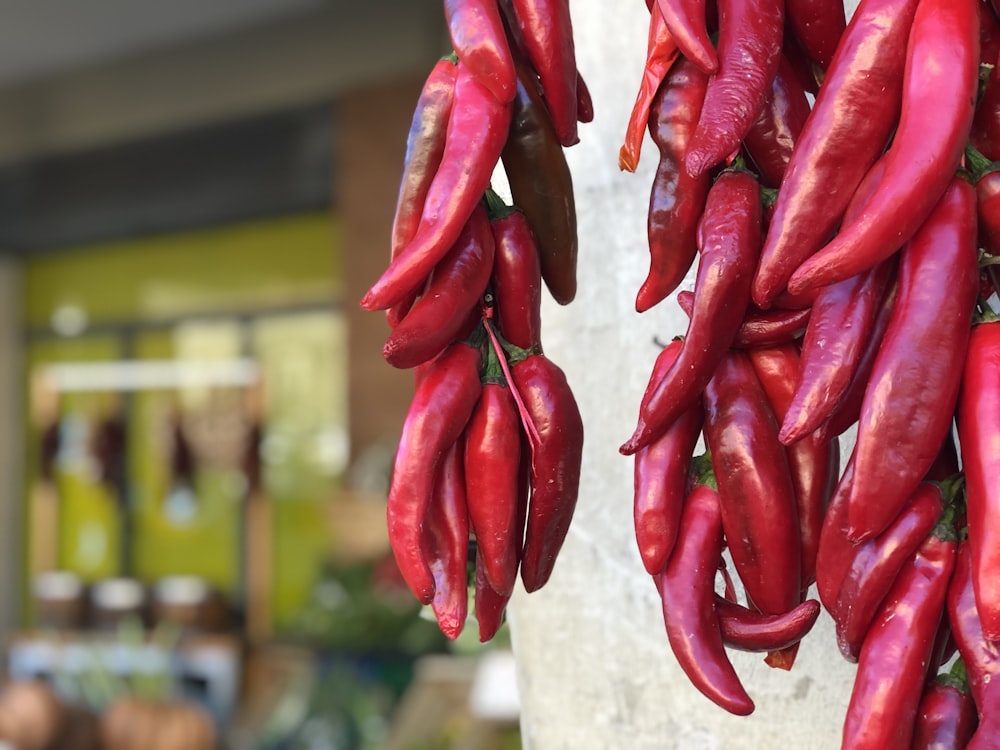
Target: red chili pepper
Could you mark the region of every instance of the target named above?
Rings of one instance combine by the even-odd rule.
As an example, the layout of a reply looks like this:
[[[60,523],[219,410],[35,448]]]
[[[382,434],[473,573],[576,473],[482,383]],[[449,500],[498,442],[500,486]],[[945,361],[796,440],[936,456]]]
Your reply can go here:
[[[563,146],[572,146],[578,142],[577,120],[578,102],[576,89],[578,77],[569,0],[509,0],[511,6],[533,68],[537,73],[552,120],[560,142]]]
[[[736,150],[763,106],[769,93],[780,62],[783,32],[784,0],[719,0],[717,4],[719,13],[718,70],[710,80],[698,125],[685,160],[686,169],[693,175],[700,174],[721,163]]]
[[[733,350],[724,356],[704,392],[705,421],[703,430],[719,492],[725,534],[736,572],[743,583],[750,605],[767,614],[784,613],[800,604],[802,553],[795,491],[785,450],[777,439],[778,427],[772,408],[747,355]]]
[[[972,738],[965,750],[1000,750],[1000,684],[994,683],[985,688],[980,710],[979,724]]]
[[[723,536],[720,506],[717,493],[706,485],[697,485],[687,499],[683,512],[678,542],[664,571],[657,576],[664,620],[670,646],[681,667],[693,685],[713,703],[735,715],[747,715],[753,712],[754,704],[742,684],[725,650],[719,622],[714,605],[714,578],[723,547]]]
[[[742,170],[727,170],[721,174],[710,190],[698,231],[699,260],[695,289],[695,303],[682,348],[674,366],[657,382],[651,382],[640,405],[638,424],[633,435],[619,450],[623,455],[631,455],[663,433],[672,422],[695,401],[711,378],[716,365],[725,354],[733,340],[749,303],[750,276],[759,253],[761,213],[759,186],[754,176]]]
[[[639,552],[645,568],[653,576],[663,570],[676,541],[683,502],[688,490],[689,463],[701,432],[703,416],[700,400],[672,424],[662,436],[648,446],[636,452],[634,458],[634,495],[633,512],[635,536]],[[671,366],[680,350],[682,342],[675,340],[668,345],[657,359],[654,369],[654,377]]]
[[[1000,497],[995,490],[1000,479],[1000,454],[996,449],[997,437],[1000,433],[1000,389],[996,388],[1000,377],[1000,325],[991,318],[973,327],[968,345],[957,412],[957,432],[966,484],[969,544],[971,553],[977,605],[984,632],[989,639],[1000,640],[1000,520]],[[971,660],[966,658],[967,665],[972,672]]]
[[[719,61],[709,33],[706,18],[706,0],[658,0],[656,4],[670,34],[682,54],[706,74],[714,74],[719,68]]]
[[[968,745],[978,725],[977,710],[971,695],[961,659],[949,673],[941,673],[927,685],[921,698],[915,723],[911,750],[964,750]]]
[[[438,468],[433,493],[424,521],[424,532],[427,536],[427,561],[434,580],[434,594],[431,604],[441,631],[452,640],[460,635],[466,622],[468,606],[467,565],[469,534],[469,518],[466,500],[465,475],[463,468],[462,442],[460,439],[446,451]]]
[[[425,557],[422,538],[427,509],[432,500],[438,467],[445,453],[458,439],[467,424],[481,392],[480,377],[481,356],[479,348],[465,343],[454,343],[435,359],[422,367],[417,385],[406,416],[395,460],[387,504],[387,520],[389,540],[401,573],[418,600],[425,604],[432,602],[435,589],[433,577]]]
[[[474,209],[453,247],[437,265],[422,296],[415,302],[412,308],[390,333],[383,348],[383,358],[396,368],[411,368],[429,360],[438,354],[462,332],[470,313],[476,307],[489,282],[494,260],[494,241],[485,207],[480,203]]]
[[[980,246],[990,255],[1000,255],[1000,163],[989,161],[986,156],[970,144],[966,149],[966,159],[967,165],[972,174],[972,180],[976,190],[978,227],[978,238]],[[983,295],[988,298],[990,294]]]
[[[809,57],[825,69],[830,65],[846,27],[845,4],[840,0],[786,0],[786,14],[787,24],[808,53]]]
[[[784,650],[800,642],[812,628],[819,616],[820,604],[817,600],[805,600],[787,613],[767,615],[742,606],[716,594],[715,607],[725,645],[742,651],[763,652]]]
[[[539,250],[542,277],[553,298],[560,304],[566,305],[575,297],[577,286],[576,270],[578,247],[576,210],[571,174],[551,119],[536,84],[533,73],[524,66],[518,65],[518,83],[509,135],[501,156],[514,204],[523,211],[535,235]]]
[[[541,307],[542,284],[537,241],[525,215],[514,207],[500,207],[499,195],[491,205],[491,227],[495,243],[492,283],[496,321],[505,340],[518,347],[528,349],[539,344],[541,339]]]
[[[812,434],[786,448],[795,494],[801,545],[801,584],[803,591],[815,581],[817,552],[825,511],[839,477],[840,450],[838,439],[826,440]],[[749,358],[771,405],[774,414],[779,424],[787,412],[801,368],[799,352],[794,344],[786,344],[781,346],[748,349]]]
[[[760,177],[762,184],[771,188],[779,188],[797,140],[811,111],[806,92],[795,73],[790,62],[782,55],[770,91],[760,112],[751,124],[743,140],[743,146]]]
[[[918,707],[955,560],[954,530],[950,528],[950,538],[942,538],[934,534],[928,537],[908,564],[901,570],[865,639],[843,729],[843,746],[863,750],[909,750]]]
[[[980,28],[980,65],[994,65],[1000,56],[1000,21],[990,5],[989,0],[978,0]]]
[[[786,23],[783,35],[782,54],[788,60],[797,79],[804,90],[815,97],[819,90],[819,82],[823,77],[823,71],[818,69],[818,65],[810,59],[802,43],[791,30],[790,25]]]
[[[654,8],[651,12],[647,46],[647,54],[639,89],[626,128],[624,142],[619,151],[619,168],[625,171],[634,172],[638,165],[644,136],[657,93],[679,55],[677,44],[667,29],[663,15]]]
[[[812,307],[791,310],[777,309],[763,311],[751,305],[746,314],[732,343],[732,347],[747,349],[757,347],[767,347],[790,343],[801,338],[806,331],[812,312]],[[681,290],[676,294],[676,299],[683,312],[690,317],[694,308],[694,293],[687,290]]]
[[[503,623],[506,606],[512,594],[500,594],[495,591],[487,579],[481,555],[477,554],[475,569],[474,594],[474,611],[478,626],[480,642],[485,643],[493,638]]]
[[[966,539],[959,543],[955,568],[952,580],[949,586],[946,603],[947,615],[960,656],[966,668],[971,692],[981,715],[988,704],[986,691],[990,685],[1000,684],[1000,643],[986,637],[977,605],[973,579],[973,556],[970,542]],[[1000,703],[994,703],[995,708],[1000,708]]]
[[[529,593],[539,589],[548,581],[572,519],[578,496],[584,434],[582,421],[576,401],[563,371],[543,354],[535,354],[511,365],[513,386],[518,392],[539,436],[531,451],[531,489],[525,538],[520,570],[522,582]]]
[[[878,536],[856,545],[851,565],[842,582],[833,615],[836,625],[837,639],[842,655],[850,661],[856,661],[868,630],[899,572],[931,532],[940,519],[945,508],[941,489],[933,483],[925,482],[918,487],[893,523]]]
[[[519,412],[493,350],[489,348],[480,398],[471,416],[465,434],[465,471],[469,520],[476,537],[478,550],[491,586],[501,595],[512,591],[517,576],[518,562],[522,540],[514,534],[520,493],[519,474],[521,443],[521,429]]]
[[[506,33],[496,0],[444,0],[444,13],[453,47],[459,60],[493,95],[499,102],[509,102],[513,99],[516,88],[516,77],[513,58],[507,40]]]
[[[956,176],[923,226],[901,252],[899,271],[899,296],[874,363],[862,406],[853,458],[856,468],[848,499],[849,538],[860,541],[884,531],[933,464],[951,424],[963,372],[956,365],[965,355],[978,285],[975,197],[971,184]]]
[[[580,123],[589,123],[593,121],[595,113],[591,94],[584,79],[578,72],[577,81],[577,118]]]
[[[817,593],[825,609],[832,614],[838,610],[839,593],[844,580],[852,565],[856,549],[847,536],[847,496],[846,487],[854,473],[853,464],[849,462],[845,468],[840,483],[836,489],[826,510],[820,536],[817,554],[816,575]]]
[[[637,294],[635,306],[638,313],[653,307],[673,292],[686,276],[697,253],[696,233],[711,183],[710,176],[691,177],[683,167],[683,160],[700,113],[709,76],[683,57],[676,62],[657,92],[648,116],[649,134],[659,150],[659,160],[651,188],[647,219],[647,233],[650,255],[649,271]]]
[[[392,228],[391,243],[391,258],[395,258],[404,247],[413,239],[419,224],[426,196],[432,180],[439,167],[444,150],[448,123],[454,102],[455,83],[457,76],[457,60],[453,55],[439,60],[431,71],[421,90],[408,133],[404,167]],[[390,308],[387,312],[390,326],[394,327],[410,308],[416,293],[411,298]]]
[[[453,245],[473,210],[488,186],[510,128],[511,104],[500,104],[460,63],[455,86],[455,100],[449,121],[446,143],[439,167],[428,189],[418,229],[411,240],[390,263],[382,275],[363,297],[360,305],[367,310],[386,309],[420,289],[437,264]]]
[[[874,194],[851,223],[843,225],[836,236],[799,266],[789,279],[788,287],[793,293],[841,280],[868,268],[892,254],[921,227],[947,189],[961,160],[971,127],[977,91],[979,57],[978,12],[975,0],[921,0],[915,13],[908,42],[901,113],[891,144],[886,153],[885,173]]]
[[[824,78],[811,113],[800,134],[777,197],[774,215],[767,233],[753,284],[753,302],[766,309],[787,284],[792,272],[829,239],[866,172],[882,152],[898,120],[908,35],[918,0],[863,0],[856,10]]]

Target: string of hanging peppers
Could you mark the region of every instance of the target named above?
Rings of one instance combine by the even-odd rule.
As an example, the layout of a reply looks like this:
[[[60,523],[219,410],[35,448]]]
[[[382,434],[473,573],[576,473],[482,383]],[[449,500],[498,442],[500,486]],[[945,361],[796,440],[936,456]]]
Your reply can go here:
[[[468,621],[470,587],[480,640],[491,640],[500,626],[518,575],[528,593],[541,588],[549,580],[576,506],[582,458],[583,424],[566,375],[542,350],[540,309],[544,287],[559,304],[570,304],[576,293],[577,234],[573,187],[563,149],[578,143],[578,123],[593,119],[592,101],[577,68],[568,0],[444,0],[444,15],[455,51],[434,66],[424,84],[413,115],[392,232],[390,263],[360,302],[365,310],[385,310],[391,330],[382,351],[388,364],[414,371],[415,388],[396,454],[387,504],[389,541],[402,576],[418,600],[432,607],[442,632],[456,639]],[[514,205],[508,205],[490,187],[496,166],[503,165]]]
[[[727,655],[727,647],[764,651],[768,665],[790,670],[821,603],[835,622],[839,650],[858,669],[843,726],[843,748],[1000,748],[1000,628],[1000,322],[990,305],[996,301],[993,266],[1000,251],[1000,70],[1000,18],[996,4],[983,0],[862,0],[848,20],[841,0],[648,0],[650,19],[646,66],[620,154],[620,168],[635,171],[645,127],[659,151],[648,211],[649,272],[635,299],[640,314],[674,298],[688,316],[687,330],[656,355],[634,432],[619,449],[634,460],[634,534],[644,566],[658,585],[669,644],[694,687],[726,711],[747,715],[755,706]],[[770,623],[786,637],[749,644],[732,638],[734,611],[746,622]],[[839,440],[850,427],[857,428],[849,460],[841,468]],[[678,289],[693,270],[693,291]]]

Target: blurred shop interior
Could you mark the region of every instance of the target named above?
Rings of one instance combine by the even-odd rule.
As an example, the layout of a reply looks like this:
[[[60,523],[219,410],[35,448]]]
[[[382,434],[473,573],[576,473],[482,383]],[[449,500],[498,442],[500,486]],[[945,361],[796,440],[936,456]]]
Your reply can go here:
[[[115,748],[366,748],[491,750],[518,746],[516,690],[506,628],[488,645],[479,644],[475,627],[448,642],[402,584],[384,536],[384,503],[394,450],[412,390],[411,376],[383,362],[384,316],[361,311],[356,302],[384,267],[406,136],[419,87],[448,44],[440,0],[87,0],[0,1],[0,446],[0,619],[4,664],[0,690],[0,740],[20,748],[98,748],[99,722],[122,722],[133,739]]]

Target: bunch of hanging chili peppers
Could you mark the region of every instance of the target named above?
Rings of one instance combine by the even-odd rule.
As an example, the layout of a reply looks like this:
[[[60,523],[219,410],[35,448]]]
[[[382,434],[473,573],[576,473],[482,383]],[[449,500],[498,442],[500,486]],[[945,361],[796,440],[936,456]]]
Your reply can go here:
[[[849,20],[841,0],[647,0],[650,22],[644,73],[619,156],[620,168],[635,171],[646,128],[659,151],[648,211],[649,271],[635,298],[640,314],[674,298],[688,317],[687,329],[656,355],[633,435],[619,449],[634,460],[634,533],[643,565],[658,585],[669,644],[695,688],[727,711],[745,715],[755,708],[728,655],[727,648],[764,651],[769,665],[789,670],[822,605],[835,622],[839,651],[858,668],[842,732],[844,748],[1000,748],[1000,646],[1000,321],[990,308],[997,290],[992,268],[1000,254],[1000,23],[997,4],[984,0],[862,0]],[[853,427],[851,455],[841,468],[839,440]],[[679,289],[693,271],[693,290]]]
[[[564,372],[542,351],[540,306],[544,286],[559,304],[568,304],[576,294],[576,215],[571,177],[563,149],[578,142],[578,124],[594,117],[589,94],[577,70],[568,0],[444,0],[444,13],[454,50],[434,66],[421,91],[412,121],[393,227],[389,265],[360,302],[365,310],[385,310],[391,330],[382,351],[388,364],[415,371],[415,387],[395,459],[387,505],[388,536],[400,572],[415,596],[433,609],[442,632],[455,639],[467,621],[470,588],[481,641],[490,640],[499,628],[518,575],[529,593],[547,583],[574,513],[579,485],[583,438],[582,418]],[[490,187],[497,164],[503,164],[514,205],[507,205]]]

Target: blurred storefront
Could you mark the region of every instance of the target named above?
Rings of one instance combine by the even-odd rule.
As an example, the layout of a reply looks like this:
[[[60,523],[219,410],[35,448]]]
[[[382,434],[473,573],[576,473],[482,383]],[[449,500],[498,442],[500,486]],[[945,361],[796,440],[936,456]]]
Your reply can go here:
[[[219,733],[218,747],[448,747],[493,748],[511,740],[511,708],[496,709],[507,687],[491,688],[480,722],[470,715],[470,697],[483,680],[483,651],[476,642],[449,644],[418,609],[397,577],[384,537],[384,492],[411,383],[380,360],[385,321],[359,310],[355,302],[383,265],[412,104],[427,71],[447,45],[439,2],[300,0],[170,4],[102,2],[81,5],[54,0],[17,13],[0,38],[0,157],[0,346],[0,437],[11,446],[0,462],[0,515],[5,553],[0,578],[0,623],[5,635],[6,683],[41,677],[62,696],[106,712],[122,689],[148,670],[169,673],[169,689],[206,709]],[[63,45],[55,23],[76,36]]]

